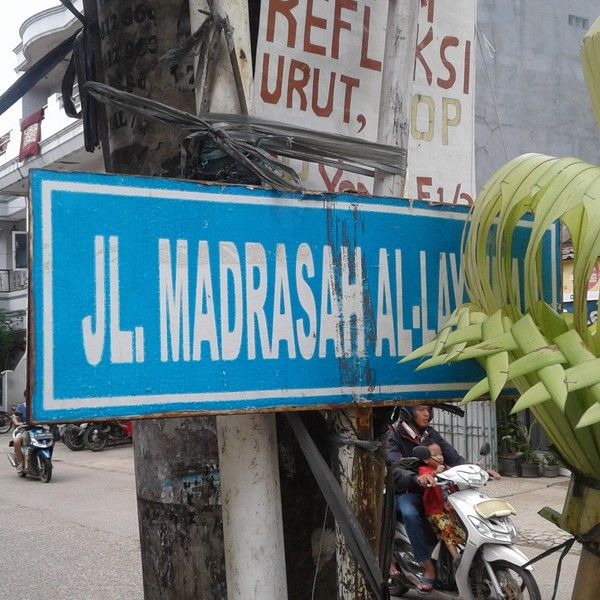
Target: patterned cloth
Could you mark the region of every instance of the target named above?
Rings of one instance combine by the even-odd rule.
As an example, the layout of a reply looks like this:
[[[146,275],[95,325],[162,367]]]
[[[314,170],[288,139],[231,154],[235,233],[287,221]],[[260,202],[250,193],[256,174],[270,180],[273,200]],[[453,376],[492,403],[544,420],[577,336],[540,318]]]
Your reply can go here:
[[[427,518],[447,547],[452,546],[463,545],[466,541],[466,534],[462,528],[449,513],[445,512],[429,515],[428,514]]]

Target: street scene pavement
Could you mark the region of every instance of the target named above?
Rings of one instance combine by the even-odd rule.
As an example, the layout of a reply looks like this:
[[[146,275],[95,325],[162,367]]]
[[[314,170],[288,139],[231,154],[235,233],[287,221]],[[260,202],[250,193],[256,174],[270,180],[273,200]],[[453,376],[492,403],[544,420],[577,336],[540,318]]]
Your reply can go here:
[[[142,600],[143,594],[139,547],[132,446],[109,447],[99,453],[69,451],[61,442],[55,447],[53,480],[47,485],[31,478],[19,479],[7,459],[9,436],[4,434],[0,439],[0,546],[3,558],[3,584],[0,588],[0,599],[7,600]]]
[[[132,446],[107,447],[102,453],[72,452],[58,442],[55,452],[53,480],[47,485],[29,478],[19,479],[6,458],[9,436],[0,436],[0,546],[3,558],[3,584],[0,588],[0,600],[143,600],[143,594],[139,548]],[[537,511],[545,505],[560,510],[567,490],[568,478],[504,479],[488,484],[485,493],[507,499],[515,508],[520,547],[530,558],[566,539],[567,535],[537,515]],[[551,599],[558,558],[557,553],[536,564],[534,573],[544,600]],[[564,561],[557,600],[570,600],[580,548],[576,543]],[[412,591],[407,597],[437,599],[435,592],[427,596]]]

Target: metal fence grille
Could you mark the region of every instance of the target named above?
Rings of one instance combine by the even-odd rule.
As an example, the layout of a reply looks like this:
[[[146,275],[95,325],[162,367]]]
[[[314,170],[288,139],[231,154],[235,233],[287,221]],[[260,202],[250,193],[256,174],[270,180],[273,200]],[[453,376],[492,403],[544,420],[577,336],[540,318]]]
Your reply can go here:
[[[497,463],[497,430],[496,409],[495,405],[488,401],[472,402],[465,407],[465,414],[464,418],[439,410],[434,410],[434,417],[432,424],[446,440],[454,446],[459,453],[470,461],[475,462],[479,459],[479,449],[483,443],[489,442],[492,449],[486,460],[486,467],[495,467]]]
[[[0,269],[0,292],[11,292],[26,289],[28,284],[28,270],[16,270]]]

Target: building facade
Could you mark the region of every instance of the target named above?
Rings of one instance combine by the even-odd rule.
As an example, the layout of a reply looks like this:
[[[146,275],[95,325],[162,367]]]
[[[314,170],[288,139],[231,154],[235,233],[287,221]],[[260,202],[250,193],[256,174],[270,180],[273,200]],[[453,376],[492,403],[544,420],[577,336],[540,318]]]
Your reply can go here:
[[[50,168],[57,170],[102,171],[103,165],[100,153],[88,154],[83,148],[83,132],[80,120],[67,117],[63,110],[60,88],[67,61],[62,61],[59,66],[37,83],[21,100],[21,118],[8,122],[4,119],[0,131],[0,308],[23,338],[26,321],[28,281],[27,276],[27,208],[28,174],[31,169]],[[19,34],[21,41],[14,50],[16,72],[19,76],[55,46],[79,29],[78,21],[64,6],[60,5],[31,15],[20,25]],[[19,344],[9,365],[0,365],[2,376],[2,393],[0,407],[5,409],[21,400],[26,382],[26,363],[23,344]],[[82,0],[76,0],[75,6],[82,11]]]
[[[560,156],[572,156],[600,165],[599,130],[595,123],[579,59],[580,46],[585,33],[600,14],[600,4],[595,0],[478,0],[476,100],[475,105],[475,157],[478,190],[504,164],[516,156],[531,152]]]

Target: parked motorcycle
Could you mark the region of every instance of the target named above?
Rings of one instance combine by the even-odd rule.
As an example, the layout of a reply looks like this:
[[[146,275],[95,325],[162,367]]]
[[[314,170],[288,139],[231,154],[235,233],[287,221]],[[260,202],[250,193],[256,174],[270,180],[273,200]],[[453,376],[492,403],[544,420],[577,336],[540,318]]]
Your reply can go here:
[[[132,426],[131,421],[120,422],[118,421],[108,421],[100,423],[92,423],[86,430],[84,434],[84,444],[87,449],[97,452],[103,450],[109,441],[114,444],[132,441]]]
[[[24,477],[29,476],[39,478],[42,482],[46,483],[50,482],[52,475],[52,455],[55,442],[53,433],[47,428],[43,426],[30,426],[26,425],[15,428],[13,435],[13,439],[9,442],[9,447],[14,447],[14,441],[17,435],[23,433],[23,442],[21,447],[25,458],[26,469],[22,472],[18,472],[20,477]],[[17,459],[13,450],[8,455],[9,461],[14,468],[17,468]]]
[[[65,425],[61,433],[61,436],[64,444],[72,451],[78,451],[85,448],[84,434],[89,424],[87,423],[83,423],[78,425],[74,424],[69,424]]]
[[[445,488],[453,514],[467,534],[467,541],[460,549],[459,559],[454,562],[443,542],[438,541],[432,554],[437,576],[435,587],[443,598],[466,600],[501,600],[517,598],[521,600],[541,600],[539,588],[531,572],[531,567],[523,568],[529,559],[515,545],[517,532],[509,515],[516,513],[509,503],[501,499],[491,498],[483,494],[480,489],[489,479],[488,473],[478,465],[468,464],[454,467],[440,473],[436,477],[437,484]],[[396,526],[393,555],[400,573],[393,577],[390,593],[401,596],[411,589],[416,589],[423,575],[421,565],[415,561],[411,545],[403,524],[399,521]],[[415,456],[401,459],[400,464],[409,469],[415,469],[425,460],[431,458],[431,451],[425,447],[419,447],[415,449]],[[489,443],[482,450],[482,454],[489,453]]]
[[[0,411],[0,434],[4,434],[10,431],[12,427],[12,418],[8,413],[4,411]]]

